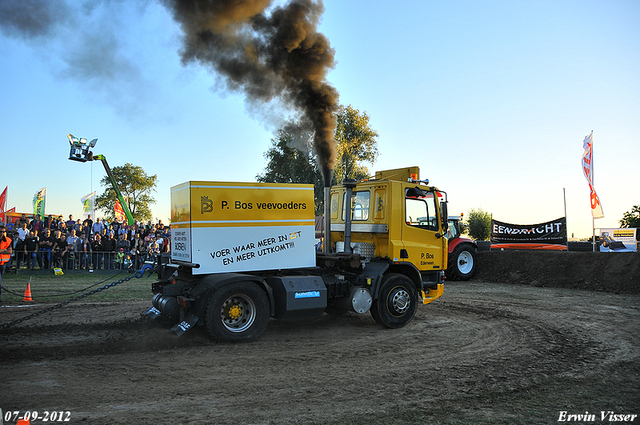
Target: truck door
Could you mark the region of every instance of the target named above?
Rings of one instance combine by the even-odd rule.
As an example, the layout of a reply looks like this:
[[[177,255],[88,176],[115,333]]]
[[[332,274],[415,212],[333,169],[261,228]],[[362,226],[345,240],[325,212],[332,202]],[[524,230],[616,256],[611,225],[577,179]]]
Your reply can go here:
[[[420,270],[445,270],[443,251],[446,251],[446,239],[435,234],[441,234],[437,194],[433,192],[415,187],[405,188],[405,221],[402,227],[402,240],[406,257],[402,260],[411,262]]]

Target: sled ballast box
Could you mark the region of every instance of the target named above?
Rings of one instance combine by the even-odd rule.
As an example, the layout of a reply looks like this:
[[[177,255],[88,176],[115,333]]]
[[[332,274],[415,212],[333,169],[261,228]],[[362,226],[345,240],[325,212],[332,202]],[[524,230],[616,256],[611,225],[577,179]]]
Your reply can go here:
[[[171,226],[172,240],[171,259],[200,265],[192,270],[193,274],[254,271],[311,267],[315,267],[315,217],[313,185],[289,184],[189,181],[171,188]]]

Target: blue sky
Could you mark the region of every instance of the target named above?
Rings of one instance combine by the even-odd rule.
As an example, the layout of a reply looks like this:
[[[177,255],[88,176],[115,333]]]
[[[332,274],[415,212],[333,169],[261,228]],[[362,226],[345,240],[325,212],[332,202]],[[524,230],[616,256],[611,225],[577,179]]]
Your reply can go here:
[[[337,62],[327,79],[340,92],[340,103],[365,111],[378,135],[379,158],[370,171],[418,165],[424,178],[449,193],[451,214],[481,208],[501,221],[530,225],[564,216],[563,188],[566,193],[568,236],[589,237],[592,225],[587,184],[581,170],[582,141],[593,129],[595,185],[606,217],[595,221],[596,228],[617,227],[622,214],[640,203],[640,170],[636,158],[640,141],[640,4],[636,1],[402,1],[396,2],[327,0],[320,29],[330,40]],[[0,108],[2,157],[0,187],[9,186],[8,207],[30,212],[35,191],[47,186],[47,213],[80,215],[80,198],[92,191],[103,192],[100,180],[105,174],[100,164],[69,162],[67,134],[99,140],[93,152],[104,154],[112,167],[131,162],[158,176],[154,218],[169,221],[169,188],[186,180],[253,181],[266,164],[263,154],[269,147],[275,127],[267,118],[272,111],[249,110],[241,94],[221,91],[215,75],[197,63],[183,64],[180,59],[181,31],[160,1],[24,1],[30,7],[52,4],[48,15],[28,14],[31,32],[15,26],[5,12],[10,1],[1,0],[0,17]]]

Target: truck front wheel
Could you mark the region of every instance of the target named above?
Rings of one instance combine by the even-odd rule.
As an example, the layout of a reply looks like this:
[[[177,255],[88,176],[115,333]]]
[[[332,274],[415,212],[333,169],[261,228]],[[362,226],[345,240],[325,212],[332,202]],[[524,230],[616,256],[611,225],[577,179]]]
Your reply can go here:
[[[206,311],[205,322],[208,331],[215,340],[228,342],[252,341],[258,338],[266,329],[269,317],[269,308],[267,296],[257,285],[247,282],[242,282],[223,287],[212,294],[209,300]]]
[[[392,273],[386,276],[383,280],[382,286],[378,297],[373,303],[371,309],[372,316],[376,322],[388,328],[399,328],[404,326],[411,321],[415,314],[417,306],[417,292],[414,284],[406,275]]]
[[[475,273],[477,260],[477,253],[473,246],[469,244],[461,244],[456,247],[450,256],[447,273],[452,280],[468,280],[472,278]]]

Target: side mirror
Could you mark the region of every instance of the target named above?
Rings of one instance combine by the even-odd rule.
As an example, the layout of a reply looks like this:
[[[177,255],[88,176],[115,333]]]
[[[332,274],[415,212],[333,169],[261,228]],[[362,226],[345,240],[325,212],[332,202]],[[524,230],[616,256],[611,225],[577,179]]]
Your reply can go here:
[[[441,201],[440,204],[441,219],[442,227],[443,231],[447,231],[449,227],[448,216],[448,203],[445,201]]]

